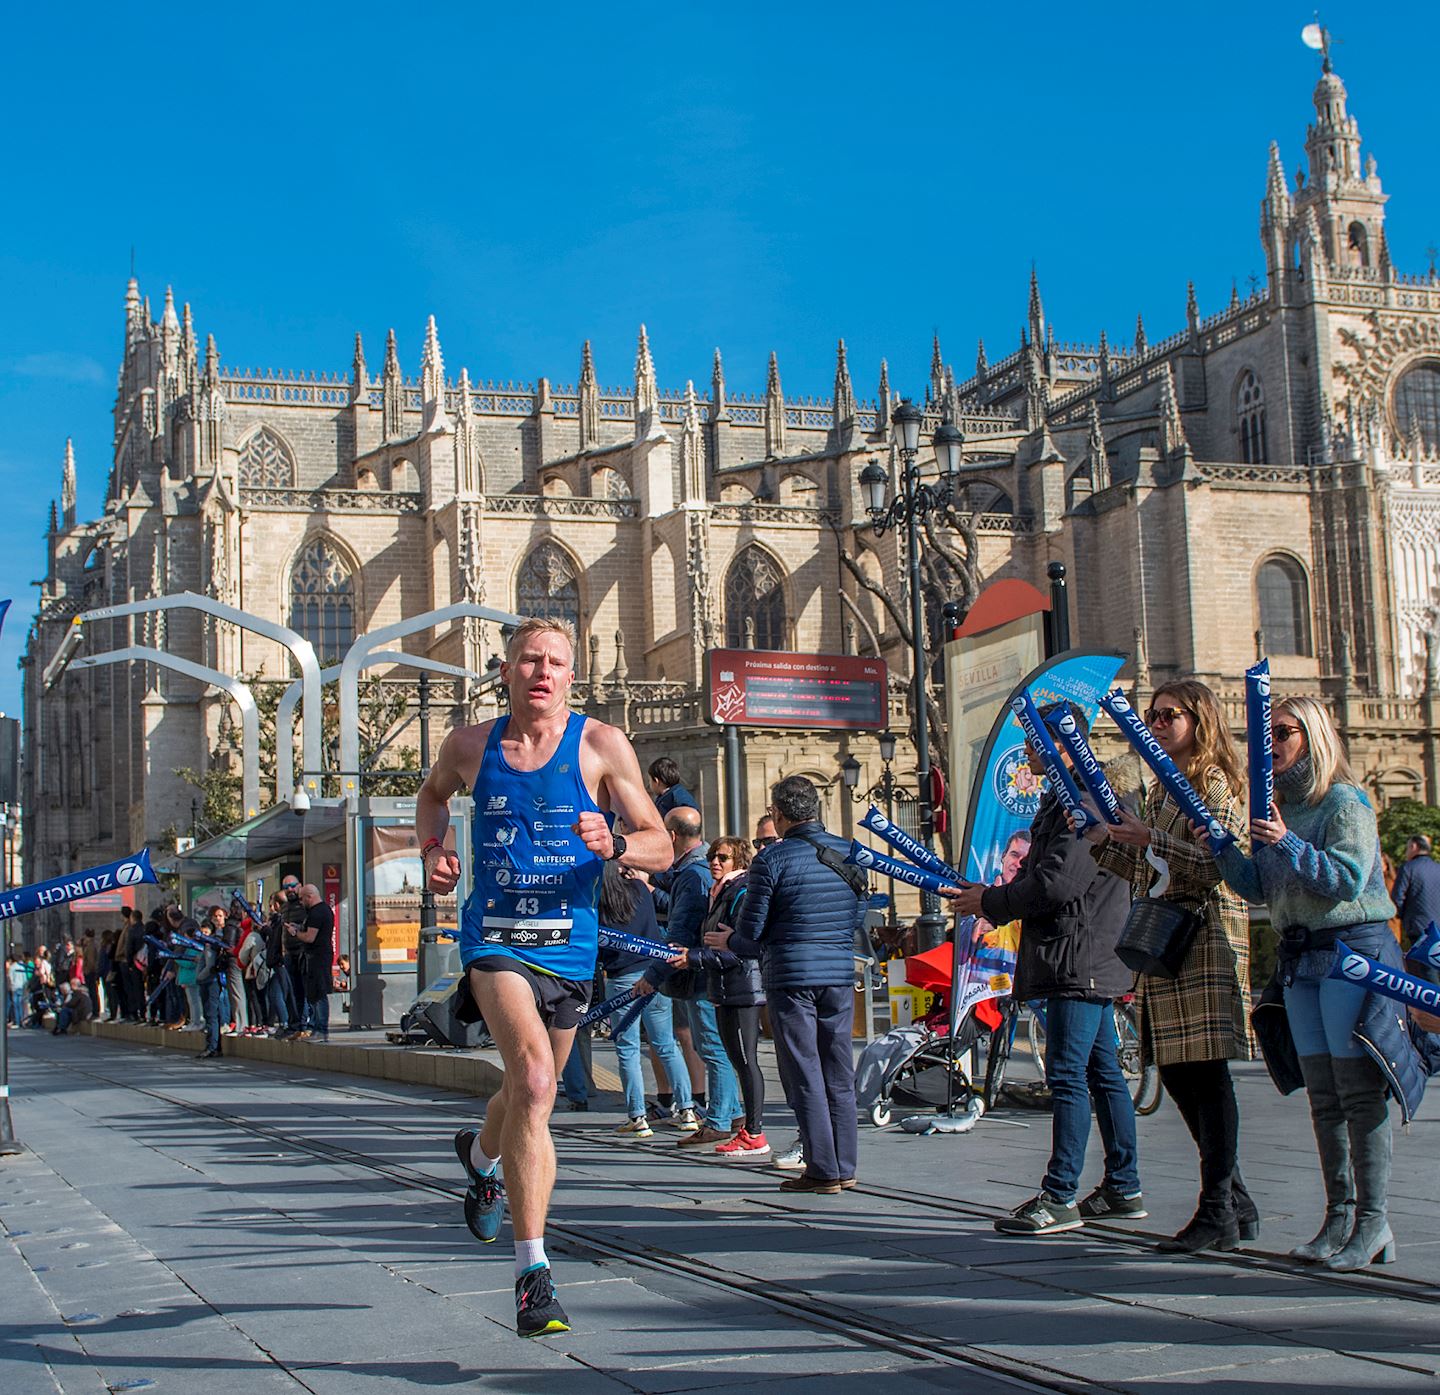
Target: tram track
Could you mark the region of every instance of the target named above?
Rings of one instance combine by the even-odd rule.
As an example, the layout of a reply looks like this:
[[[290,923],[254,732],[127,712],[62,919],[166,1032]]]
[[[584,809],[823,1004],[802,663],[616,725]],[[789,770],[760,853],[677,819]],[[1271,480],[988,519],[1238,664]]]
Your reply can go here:
[[[578,1252],[681,1278],[739,1296],[862,1347],[895,1355],[919,1364],[982,1372],[1019,1390],[1070,1392],[1117,1388],[1091,1379],[1081,1380],[1053,1367],[909,1330],[854,1308],[823,1300],[795,1287],[765,1280],[621,1235],[552,1221],[548,1231]],[[46,1061],[48,1065],[139,1095],[301,1154],[367,1172],[403,1188],[460,1201],[465,1188],[451,1177],[440,1177],[379,1155],[319,1139],[71,1062]],[[1186,1257],[1188,1261],[1260,1271],[1373,1296],[1440,1304],[1440,1292],[1418,1281],[1375,1274],[1340,1275],[1299,1268],[1278,1256],[1251,1251]],[[862,1182],[850,1193],[986,1223],[1004,1213],[999,1209]],[[325,1094],[390,1104],[419,1104],[430,1112],[470,1121],[475,1114],[442,1100],[418,1100],[324,1080],[284,1074],[285,1082]],[[1115,1227],[1086,1225],[1087,1237],[1129,1252],[1153,1253],[1153,1241]],[[402,1137],[426,1136],[430,1129],[392,1124],[332,1111],[314,1120],[367,1127]],[[726,1176],[735,1177],[735,1166],[636,1141],[635,1146],[673,1161],[723,1169]],[[587,1130],[556,1124],[556,1134],[582,1144],[594,1138]],[[1381,1368],[1420,1369],[1402,1362],[1372,1355],[1363,1358]],[[1112,1297],[1118,1305],[1145,1308],[1143,1301]]]

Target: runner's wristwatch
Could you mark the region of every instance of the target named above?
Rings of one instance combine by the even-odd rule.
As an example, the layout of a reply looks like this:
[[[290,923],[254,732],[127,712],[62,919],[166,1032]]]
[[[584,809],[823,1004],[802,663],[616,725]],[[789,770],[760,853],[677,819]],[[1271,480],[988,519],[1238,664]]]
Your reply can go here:
[[[618,835],[612,834],[613,852],[607,860],[618,860],[623,856],[627,848],[627,839],[622,835]]]

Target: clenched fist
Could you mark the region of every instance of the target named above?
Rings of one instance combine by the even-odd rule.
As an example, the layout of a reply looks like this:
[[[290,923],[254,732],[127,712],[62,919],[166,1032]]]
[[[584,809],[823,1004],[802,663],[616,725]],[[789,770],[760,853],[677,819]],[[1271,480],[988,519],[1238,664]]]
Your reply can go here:
[[[588,849],[604,859],[609,859],[614,853],[614,844],[613,837],[604,814],[593,811],[587,811],[579,814],[577,821],[572,827],[572,831],[580,837]]]
[[[440,847],[432,847],[424,856],[425,883],[429,890],[442,895],[454,890],[458,882],[460,874],[460,862],[457,855]]]

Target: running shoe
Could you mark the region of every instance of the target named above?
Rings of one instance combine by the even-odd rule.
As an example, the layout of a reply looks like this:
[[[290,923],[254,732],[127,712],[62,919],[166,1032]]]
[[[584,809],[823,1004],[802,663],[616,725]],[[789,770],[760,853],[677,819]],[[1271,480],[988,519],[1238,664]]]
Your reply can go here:
[[[682,1109],[678,1109],[664,1117],[664,1121],[670,1126],[682,1132],[691,1133],[697,1132],[702,1127],[694,1109],[689,1107]]]
[[[549,1265],[536,1265],[523,1273],[515,1282],[518,1335],[526,1338],[543,1336],[570,1330],[568,1318],[558,1301]]]
[[[785,1150],[774,1157],[773,1166],[785,1170],[802,1171],[805,1166],[804,1150],[802,1141],[797,1137],[793,1144]]]
[[[713,1153],[730,1160],[755,1160],[770,1156],[772,1150],[763,1133],[753,1135],[743,1128],[728,1142],[717,1144]]]
[[[1141,1219],[1149,1216],[1141,1192],[1127,1195],[1103,1182],[1089,1195],[1080,1201],[1078,1209],[1081,1216],[1086,1219]]]
[[[650,1138],[655,1135],[648,1119],[643,1115],[638,1115],[630,1118],[615,1129],[615,1134],[640,1138]]]
[[[1068,1203],[1059,1200],[1042,1191],[1007,1215],[993,1222],[995,1230],[1002,1233],[1020,1235],[1048,1235],[1080,1228],[1085,1224],[1078,1207],[1073,1201]]]
[[[498,1175],[498,1170],[483,1175],[475,1168],[471,1159],[472,1145],[480,1130],[471,1128],[458,1131],[454,1137],[454,1145],[457,1156],[465,1170],[469,1183],[464,1200],[464,1215],[468,1227],[476,1238],[487,1244],[495,1242],[501,1228],[504,1210],[504,1186]]]

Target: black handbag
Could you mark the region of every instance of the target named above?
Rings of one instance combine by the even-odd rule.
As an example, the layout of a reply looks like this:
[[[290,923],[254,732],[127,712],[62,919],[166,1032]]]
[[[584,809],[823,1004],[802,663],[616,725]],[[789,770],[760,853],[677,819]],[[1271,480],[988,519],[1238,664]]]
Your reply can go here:
[[[1174,979],[1178,976],[1202,923],[1202,915],[1197,911],[1165,898],[1145,897],[1134,901],[1115,949],[1116,956],[1129,968],[1138,974]]]

